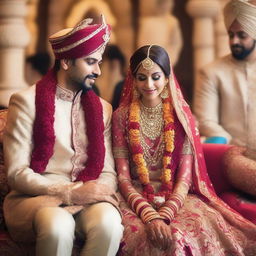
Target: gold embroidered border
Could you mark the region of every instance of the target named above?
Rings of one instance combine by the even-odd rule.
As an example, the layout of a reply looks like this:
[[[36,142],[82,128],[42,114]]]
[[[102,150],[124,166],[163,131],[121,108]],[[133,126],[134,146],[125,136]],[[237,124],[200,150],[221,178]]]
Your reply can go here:
[[[126,148],[113,148],[113,154],[114,158],[128,158],[128,149]]]

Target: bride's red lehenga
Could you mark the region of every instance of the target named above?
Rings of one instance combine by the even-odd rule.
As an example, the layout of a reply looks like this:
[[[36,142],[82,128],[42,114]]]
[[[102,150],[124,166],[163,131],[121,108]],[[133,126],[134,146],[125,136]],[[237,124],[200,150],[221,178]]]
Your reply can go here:
[[[171,168],[173,172],[171,182],[172,190],[168,191],[169,195],[164,202],[160,192],[162,185],[161,175],[163,164],[162,160],[164,153],[164,128],[156,138],[146,131],[147,122],[140,117],[140,140],[149,175],[151,185],[159,196],[153,200],[149,200],[154,196],[145,196],[145,186],[142,185],[137,173],[137,167],[133,160],[131,143],[129,135],[130,123],[129,116],[130,106],[133,100],[133,91],[131,75],[129,72],[126,80],[119,108],[113,113],[113,149],[118,175],[121,202],[120,206],[123,214],[124,235],[118,255],[147,256],[164,256],[187,255],[201,256],[236,255],[256,255],[256,226],[236,213],[221,200],[216,195],[208,177],[200,141],[193,117],[188,106],[183,97],[178,84],[172,73],[169,79],[170,98],[173,108],[175,137],[174,138],[174,149],[171,156]],[[163,251],[154,247],[148,239],[145,230],[145,222],[159,217],[168,223],[172,234],[172,245],[169,250]],[[147,111],[154,111],[154,109],[147,109],[140,103],[140,115],[148,115]],[[158,117],[151,120],[161,121]]]

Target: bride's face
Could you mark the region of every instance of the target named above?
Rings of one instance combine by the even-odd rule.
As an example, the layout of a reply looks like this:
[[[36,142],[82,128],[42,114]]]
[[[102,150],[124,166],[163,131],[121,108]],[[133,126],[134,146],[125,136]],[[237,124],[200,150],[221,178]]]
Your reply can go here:
[[[135,86],[141,97],[142,102],[147,106],[155,106],[161,102],[161,98],[160,95],[168,81],[168,80],[162,70],[158,64],[154,63],[154,66],[149,70],[147,70],[141,65],[138,70],[135,76]]]

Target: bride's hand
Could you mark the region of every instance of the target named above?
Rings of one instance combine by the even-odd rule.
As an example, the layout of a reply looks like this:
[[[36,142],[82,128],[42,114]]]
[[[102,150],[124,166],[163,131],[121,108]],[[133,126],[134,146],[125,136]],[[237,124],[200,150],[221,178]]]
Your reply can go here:
[[[156,219],[146,224],[146,230],[149,240],[152,242],[153,246],[158,248],[161,250],[166,250],[170,248],[171,246],[171,235],[170,226],[169,226],[161,219]]]

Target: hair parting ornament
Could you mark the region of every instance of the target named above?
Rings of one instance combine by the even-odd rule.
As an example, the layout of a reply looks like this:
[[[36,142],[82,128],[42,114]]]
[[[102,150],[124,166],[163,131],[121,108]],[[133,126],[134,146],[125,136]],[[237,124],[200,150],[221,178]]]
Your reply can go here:
[[[150,50],[153,45],[150,45],[148,49],[147,56],[141,63],[142,63],[143,68],[147,70],[151,70],[154,66],[154,64],[153,60],[149,57],[150,51]]]
[[[151,70],[154,66],[154,61],[149,57],[151,48],[154,45],[150,45],[147,52],[147,57],[141,61],[138,65],[135,70],[137,71],[140,65],[142,64],[143,68],[147,70]]]

